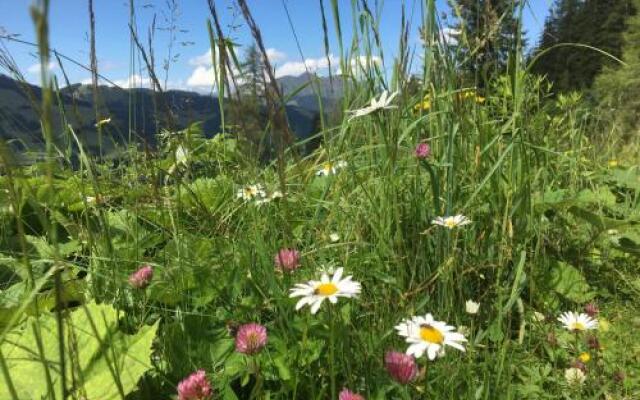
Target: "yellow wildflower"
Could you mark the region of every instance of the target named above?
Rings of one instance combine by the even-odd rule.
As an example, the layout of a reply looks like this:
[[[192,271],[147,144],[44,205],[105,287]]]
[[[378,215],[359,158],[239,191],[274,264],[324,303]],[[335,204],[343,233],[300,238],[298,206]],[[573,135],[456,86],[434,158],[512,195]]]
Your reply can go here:
[[[95,125],[98,128],[108,124],[111,123],[111,119],[109,116],[108,118],[102,119],[98,121]]]
[[[429,96],[427,94],[423,100],[414,106],[414,110],[417,111],[423,110],[424,111],[429,111],[431,108],[431,101]]]
[[[589,353],[587,352],[582,352],[578,357],[581,362],[586,363],[590,361],[591,359],[591,357]]]

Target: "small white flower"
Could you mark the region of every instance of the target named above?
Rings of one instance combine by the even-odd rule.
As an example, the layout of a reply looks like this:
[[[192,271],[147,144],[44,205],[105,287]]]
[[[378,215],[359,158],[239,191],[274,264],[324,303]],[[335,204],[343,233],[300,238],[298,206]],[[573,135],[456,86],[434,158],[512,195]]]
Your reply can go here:
[[[586,376],[582,370],[578,368],[569,368],[565,370],[565,378],[567,382],[570,386],[578,386],[583,384],[586,380]]]
[[[316,175],[319,176],[326,176],[336,174],[338,170],[346,167],[347,165],[348,164],[344,161],[339,161],[335,163],[330,162],[326,162],[317,170]]]
[[[464,325],[461,325],[457,327],[457,330],[460,334],[465,335],[465,336],[470,334],[470,329],[469,327]]]
[[[533,316],[533,320],[537,322],[543,322],[546,320],[546,316],[543,314],[537,311],[534,311]]]
[[[469,314],[473,315],[477,314],[479,310],[480,304],[471,300],[467,300],[465,303],[465,311]]]
[[[445,227],[449,229],[453,229],[457,227],[467,225],[473,223],[470,219],[463,215],[454,215],[456,216],[438,217],[432,220],[432,224],[441,226]]]
[[[575,313],[570,311],[562,313],[558,319],[558,321],[562,323],[566,329],[572,332],[579,332],[598,328],[598,323],[597,319],[593,319],[588,315],[584,313]]]
[[[97,202],[97,198],[93,196],[86,196],[85,199],[86,203],[91,205],[92,204],[96,204]]]
[[[339,234],[334,232],[329,234],[329,240],[333,243],[335,243],[339,241],[340,240],[340,236]]]
[[[370,105],[360,109],[349,111],[353,115],[349,118],[349,122],[355,118],[356,118],[368,115],[379,110],[388,109],[393,109],[398,107],[390,104],[392,101],[398,94],[397,90],[390,95],[385,89],[377,100],[374,96],[370,101]]]
[[[238,189],[237,194],[237,198],[244,199],[242,200],[248,201],[256,199],[260,200],[266,198],[266,192],[261,184],[254,184],[252,185],[248,185]]]
[[[406,338],[406,342],[410,344],[405,354],[414,355],[417,359],[426,353],[429,360],[433,360],[437,357],[442,357],[445,353],[445,346],[449,346],[464,352],[465,350],[463,343],[468,341],[463,334],[454,331],[455,327],[447,325],[444,321],[435,321],[432,315],[428,313],[424,316],[415,316],[408,320],[404,321],[395,327],[396,330],[399,335]]]
[[[180,145],[181,146],[178,146],[175,152],[175,156],[176,162],[177,165],[181,164],[186,165],[188,161],[189,154],[188,150],[185,149],[184,146]]]
[[[283,196],[282,192],[278,191],[274,191],[269,195],[264,197],[258,198],[256,198],[255,203],[255,204],[259,206],[268,203],[272,201],[283,197]]]
[[[330,279],[327,273],[322,274],[320,281],[312,280],[307,283],[297,284],[290,291],[289,298],[301,297],[295,307],[297,311],[308,304],[311,308],[311,313],[316,314],[324,300],[328,299],[333,304],[337,303],[339,297],[353,298],[360,294],[361,288],[360,283],[353,281],[351,276],[347,276],[342,280],[343,268],[338,268],[333,276]]]

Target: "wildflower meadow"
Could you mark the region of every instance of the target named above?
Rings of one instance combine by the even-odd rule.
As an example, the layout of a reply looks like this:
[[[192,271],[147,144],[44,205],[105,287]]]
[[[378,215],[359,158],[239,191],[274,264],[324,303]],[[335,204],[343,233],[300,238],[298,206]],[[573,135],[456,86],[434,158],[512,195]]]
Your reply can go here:
[[[131,38],[131,55],[150,78],[157,131],[152,144],[124,140],[108,155],[101,144],[91,148],[75,122],[73,106],[66,106],[60,73],[66,62],[50,45],[51,14],[62,2],[42,0],[31,5],[41,92],[34,100],[45,153],[29,163],[19,163],[11,140],[0,139],[0,399],[153,400],[316,399],[356,400],[465,399],[640,399],[640,175],[636,142],[622,142],[579,93],[556,93],[546,77],[531,72],[537,59],[529,55],[525,43],[516,39],[505,54],[504,69],[489,76],[464,72],[480,51],[461,28],[456,37],[445,36],[440,1],[391,1],[412,15],[398,20],[400,37],[384,37],[379,27],[385,16],[378,1],[297,0],[323,12],[316,25],[332,75],[311,74],[298,90],[309,89],[320,105],[315,130],[307,137],[296,137],[287,104],[293,98],[276,85],[254,13],[255,1],[233,1],[234,9],[210,0],[211,15],[202,15],[201,28],[208,33],[214,104],[210,111],[220,113],[219,129],[210,132],[203,120],[183,120],[171,106],[172,99],[143,27],[122,26]],[[233,13],[256,45],[259,63],[266,63],[257,128],[243,127],[250,115],[234,97],[248,79],[237,54],[242,46],[216,26],[218,14]],[[116,121],[103,111],[90,122],[101,142],[116,132]],[[330,80],[342,90],[340,98],[325,109],[322,82]],[[509,1],[519,31],[529,1]],[[138,92],[129,88],[128,116],[136,112]],[[84,85],[100,100],[102,84]],[[295,20],[278,22],[295,34]],[[136,136],[131,123],[117,134]],[[273,7],[294,6],[292,1],[273,1]],[[420,38],[417,46],[408,44],[410,34]],[[383,51],[392,40],[398,52]],[[97,66],[88,67],[99,84]]]

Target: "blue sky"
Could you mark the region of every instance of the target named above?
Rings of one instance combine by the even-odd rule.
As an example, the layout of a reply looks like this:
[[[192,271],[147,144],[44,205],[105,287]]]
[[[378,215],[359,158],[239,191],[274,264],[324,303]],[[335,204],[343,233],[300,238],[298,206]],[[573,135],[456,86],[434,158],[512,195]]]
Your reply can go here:
[[[278,75],[300,74],[305,68],[282,2],[288,7],[307,67],[322,73],[326,70],[319,0],[249,0],[249,5],[260,28]],[[176,39],[172,52],[176,57],[169,70],[168,87],[190,90],[208,91],[210,87],[211,67],[208,55],[209,43],[206,22],[210,15],[206,0],[176,0],[178,6]],[[97,52],[100,73],[122,86],[147,86],[148,79],[137,58],[133,65],[130,61],[131,49],[129,35],[129,0],[94,0],[96,19]],[[87,0],[53,0],[51,5],[50,32],[52,47],[64,54],[85,64],[89,64],[89,22]],[[0,32],[19,34],[21,39],[34,41],[34,30],[29,14],[30,0],[0,0],[3,4],[0,16]],[[377,1],[382,4],[380,29],[383,40],[386,63],[390,65],[398,40],[402,0]],[[147,33],[155,15],[157,28],[169,27],[167,0],[135,0],[136,24],[142,39],[147,42]],[[225,32],[242,45],[250,42],[249,32],[242,17],[232,5],[233,0],[215,0]],[[525,14],[525,25],[530,42],[536,41],[549,9],[550,0],[529,0],[529,7]],[[33,47],[4,42],[29,81],[37,82],[39,68]],[[159,69],[168,55],[169,31],[157,29],[154,39],[155,57]],[[407,14],[412,20],[413,31],[410,42],[413,47],[419,44],[416,31],[420,18],[419,0],[405,0]],[[350,36],[351,17],[350,8],[351,0],[339,0],[343,27],[346,36]],[[87,82],[89,72],[65,63],[65,69],[72,82]],[[329,9],[326,9],[330,33],[334,33],[333,20]],[[439,11],[447,11],[446,0],[437,0]],[[331,52],[337,55],[337,42],[331,41]],[[51,65],[52,72],[60,74],[60,66]],[[326,7],[331,1],[325,0]]]

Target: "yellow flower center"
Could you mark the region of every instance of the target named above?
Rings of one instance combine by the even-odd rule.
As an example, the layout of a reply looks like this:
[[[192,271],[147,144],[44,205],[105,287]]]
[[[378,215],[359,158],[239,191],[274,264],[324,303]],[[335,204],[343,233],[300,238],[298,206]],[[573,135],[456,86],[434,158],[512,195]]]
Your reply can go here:
[[[250,197],[251,197],[255,194],[255,190],[254,189],[250,187],[246,187],[244,190],[245,196]]]
[[[573,322],[571,326],[571,330],[576,331],[584,331],[586,328],[584,324],[580,322]]]
[[[420,326],[420,337],[425,341],[429,343],[441,345],[444,341],[444,335],[437,329],[430,325],[425,324]]]
[[[315,294],[323,296],[329,296],[334,295],[338,290],[338,288],[334,283],[330,282],[328,283],[323,283],[317,286],[315,290]]]
[[[457,225],[454,219],[453,218],[449,218],[444,221],[445,226],[449,228],[453,228]]]
[[[326,172],[330,172],[332,170],[333,166],[334,165],[330,162],[327,162],[323,164],[323,170]]]

